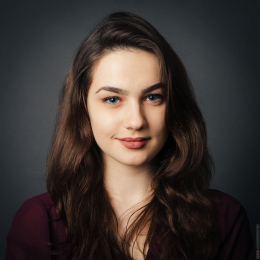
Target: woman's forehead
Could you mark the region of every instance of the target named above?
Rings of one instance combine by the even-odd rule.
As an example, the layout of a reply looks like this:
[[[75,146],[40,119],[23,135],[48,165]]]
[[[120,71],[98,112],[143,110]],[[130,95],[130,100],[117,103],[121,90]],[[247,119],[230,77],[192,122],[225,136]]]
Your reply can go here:
[[[107,53],[99,59],[96,63],[93,68],[92,75],[92,81],[91,88],[94,88],[96,92],[98,88],[108,86],[130,89],[130,87],[140,87],[145,88],[151,86],[160,82],[160,68],[159,64],[158,59],[155,55],[145,51],[137,49],[125,50],[120,49]]]

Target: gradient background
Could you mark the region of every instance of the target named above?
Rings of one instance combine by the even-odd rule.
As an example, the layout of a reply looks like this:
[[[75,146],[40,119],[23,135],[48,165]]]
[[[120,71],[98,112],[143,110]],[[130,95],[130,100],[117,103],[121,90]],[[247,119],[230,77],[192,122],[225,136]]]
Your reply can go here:
[[[260,224],[260,205],[259,190],[260,186],[259,167],[259,129],[260,65],[260,1],[227,1],[123,0],[61,1],[46,0],[42,1],[28,0],[18,1],[2,0],[0,13],[1,41],[0,45],[1,61],[0,107],[1,111],[0,131],[1,203],[0,258],[4,259],[5,238],[10,228],[12,220],[17,210],[26,199],[45,191],[44,177],[46,160],[55,123],[59,95],[63,81],[70,67],[76,49],[95,24],[107,14],[114,11],[128,11],[138,14],[154,25],[178,53],[186,67],[194,87],[198,101],[207,122],[210,148],[216,164],[216,174],[211,187],[227,193],[239,200],[246,210],[250,221],[252,235],[255,242],[256,224]]]

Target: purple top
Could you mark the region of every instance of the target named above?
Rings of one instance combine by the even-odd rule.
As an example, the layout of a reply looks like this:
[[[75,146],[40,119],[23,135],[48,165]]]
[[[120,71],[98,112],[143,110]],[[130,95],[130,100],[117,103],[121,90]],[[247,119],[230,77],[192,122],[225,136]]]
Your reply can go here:
[[[7,246],[5,260],[29,260],[33,259],[42,260],[52,260],[50,259],[64,260],[68,260],[68,254],[64,254],[56,256],[50,254],[51,247],[46,242],[58,243],[64,241],[66,237],[66,232],[64,226],[61,221],[49,221],[52,219],[57,219],[58,217],[53,204],[47,192],[25,201],[15,215],[11,228],[7,236]],[[253,243],[250,231],[249,223],[247,215],[242,205],[235,199],[231,196],[217,190],[211,189],[212,195],[214,199],[216,207],[216,211],[219,228],[221,232],[221,242],[215,260],[253,260]],[[147,260],[154,260],[158,257],[152,257],[148,250]]]

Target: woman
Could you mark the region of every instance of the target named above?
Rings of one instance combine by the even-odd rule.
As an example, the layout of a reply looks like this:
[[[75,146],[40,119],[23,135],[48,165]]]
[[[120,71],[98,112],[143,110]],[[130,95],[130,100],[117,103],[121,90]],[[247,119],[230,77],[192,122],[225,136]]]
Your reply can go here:
[[[61,99],[59,116],[47,168],[46,180],[48,192],[27,200],[17,212],[7,239],[6,259],[136,259],[253,259],[253,249],[247,216],[241,204],[229,195],[209,188],[211,177],[212,161],[207,149],[206,128],[203,118],[195,100],[185,68],[176,54],[156,29],[143,19],[131,13],[119,12],[110,15],[99,24],[80,46],[64,86]]]

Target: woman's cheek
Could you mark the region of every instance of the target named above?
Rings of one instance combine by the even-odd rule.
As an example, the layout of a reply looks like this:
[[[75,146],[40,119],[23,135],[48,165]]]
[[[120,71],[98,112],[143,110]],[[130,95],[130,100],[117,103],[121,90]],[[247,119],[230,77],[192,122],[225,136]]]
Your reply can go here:
[[[102,134],[109,134],[116,126],[117,116],[115,113],[111,113],[107,111],[102,111],[100,114],[99,112],[96,118],[95,116],[96,120],[96,127],[99,133]]]

